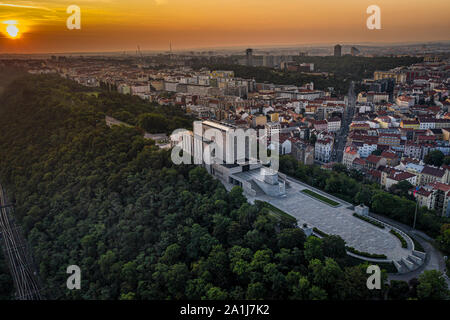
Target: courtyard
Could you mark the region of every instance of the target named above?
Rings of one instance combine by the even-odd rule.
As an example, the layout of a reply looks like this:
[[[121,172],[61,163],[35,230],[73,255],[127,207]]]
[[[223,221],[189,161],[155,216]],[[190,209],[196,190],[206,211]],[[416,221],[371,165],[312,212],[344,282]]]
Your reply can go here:
[[[402,248],[401,243],[396,237],[389,233],[389,228],[381,229],[371,224],[357,218],[353,216],[354,210],[350,209],[350,204],[300,182],[289,179],[290,187],[286,189],[286,197],[272,197],[267,195],[262,192],[257,192],[256,196],[246,196],[252,204],[256,200],[265,201],[282,210],[296,218],[300,227],[305,223],[311,227],[315,227],[324,232],[331,235],[339,235],[345,240],[347,245],[353,247],[359,251],[377,254],[385,254],[389,260],[399,260],[411,254],[411,249]],[[331,206],[302,192],[305,189],[318,193],[340,204],[335,207]]]

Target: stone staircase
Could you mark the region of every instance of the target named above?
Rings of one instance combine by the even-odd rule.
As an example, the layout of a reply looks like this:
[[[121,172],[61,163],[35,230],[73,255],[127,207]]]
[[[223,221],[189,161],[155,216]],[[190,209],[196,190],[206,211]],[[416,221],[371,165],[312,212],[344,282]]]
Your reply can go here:
[[[253,190],[256,192],[256,196],[263,195],[264,195],[264,191],[253,181],[253,179],[249,181]]]
[[[426,253],[421,252],[414,250],[413,250],[411,255],[409,255],[405,259],[405,257],[398,261],[393,261],[393,262],[399,273],[406,273],[415,270],[421,266],[426,258]]]

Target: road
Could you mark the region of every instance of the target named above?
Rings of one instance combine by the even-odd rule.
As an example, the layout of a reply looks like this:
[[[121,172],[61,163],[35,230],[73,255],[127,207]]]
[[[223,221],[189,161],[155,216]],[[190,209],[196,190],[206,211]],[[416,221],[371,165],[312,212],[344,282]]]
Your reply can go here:
[[[354,90],[354,83],[352,80],[348,93],[348,105],[345,110],[343,116],[341,125],[341,129],[337,132],[336,139],[337,140],[334,147],[332,161],[337,162],[342,162],[343,154],[349,130],[349,127],[352,121],[354,115],[356,102],[356,96]]]
[[[30,255],[28,247],[22,235],[19,227],[15,224],[12,213],[14,208],[8,202],[6,194],[0,184],[0,226],[1,238],[3,242],[4,255],[8,263],[16,291],[16,298],[19,300],[39,300],[43,299],[37,273]]]
[[[396,227],[409,235],[417,240],[422,246],[427,253],[427,257],[424,264],[418,269],[408,273],[400,274],[389,274],[388,279],[391,280],[399,280],[408,281],[414,278],[418,278],[425,270],[437,270],[445,274],[446,270],[445,260],[441,252],[434,247],[429,241],[434,240],[421,231],[415,230],[410,226],[404,224],[374,213],[370,213],[370,216],[382,221],[390,224]],[[450,289],[450,279],[446,276],[446,281]]]

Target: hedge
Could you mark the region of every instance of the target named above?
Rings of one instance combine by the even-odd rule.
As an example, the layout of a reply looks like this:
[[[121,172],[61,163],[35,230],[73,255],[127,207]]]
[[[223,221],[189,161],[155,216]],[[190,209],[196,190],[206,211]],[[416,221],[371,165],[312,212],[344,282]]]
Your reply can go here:
[[[397,237],[400,241],[402,245],[402,248],[406,248],[408,247],[407,242],[399,233],[392,229],[391,228],[390,233]]]
[[[369,258],[380,259],[387,259],[387,256],[383,254],[374,254],[366,252],[363,252],[359,251],[352,247],[346,247],[347,250],[352,253],[357,255]]]
[[[384,225],[376,221],[369,218],[363,216],[356,213],[353,213],[353,216],[365,221],[373,225],[382,229],[386,228],[385,227]]]
[[[330,236],[326,233],[322,231],[315,227],[313,229],[314,232],[323,237],[327,237]]]
[[[307,189],[305,189],[300,192],[302,192],[309,195],[313,197],[330,205],[335,207],[339,205],[339,203],[328,198],[312,191]]]

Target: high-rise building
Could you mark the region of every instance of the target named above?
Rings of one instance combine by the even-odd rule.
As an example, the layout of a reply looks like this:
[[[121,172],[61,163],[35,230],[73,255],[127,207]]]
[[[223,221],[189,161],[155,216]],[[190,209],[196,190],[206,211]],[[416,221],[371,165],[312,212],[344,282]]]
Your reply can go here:
[[[351,54],[352,56],[356,56],[360,54],[360,50],[355,47],[352,47],[351,50]]]
[[[253,49],[247,49],[246,52],[246,62],[247,66],[253,66]]]
[[[342,46],[338,44],[334,47],[334,56],[337,57],[341,57],[342,51]]]

